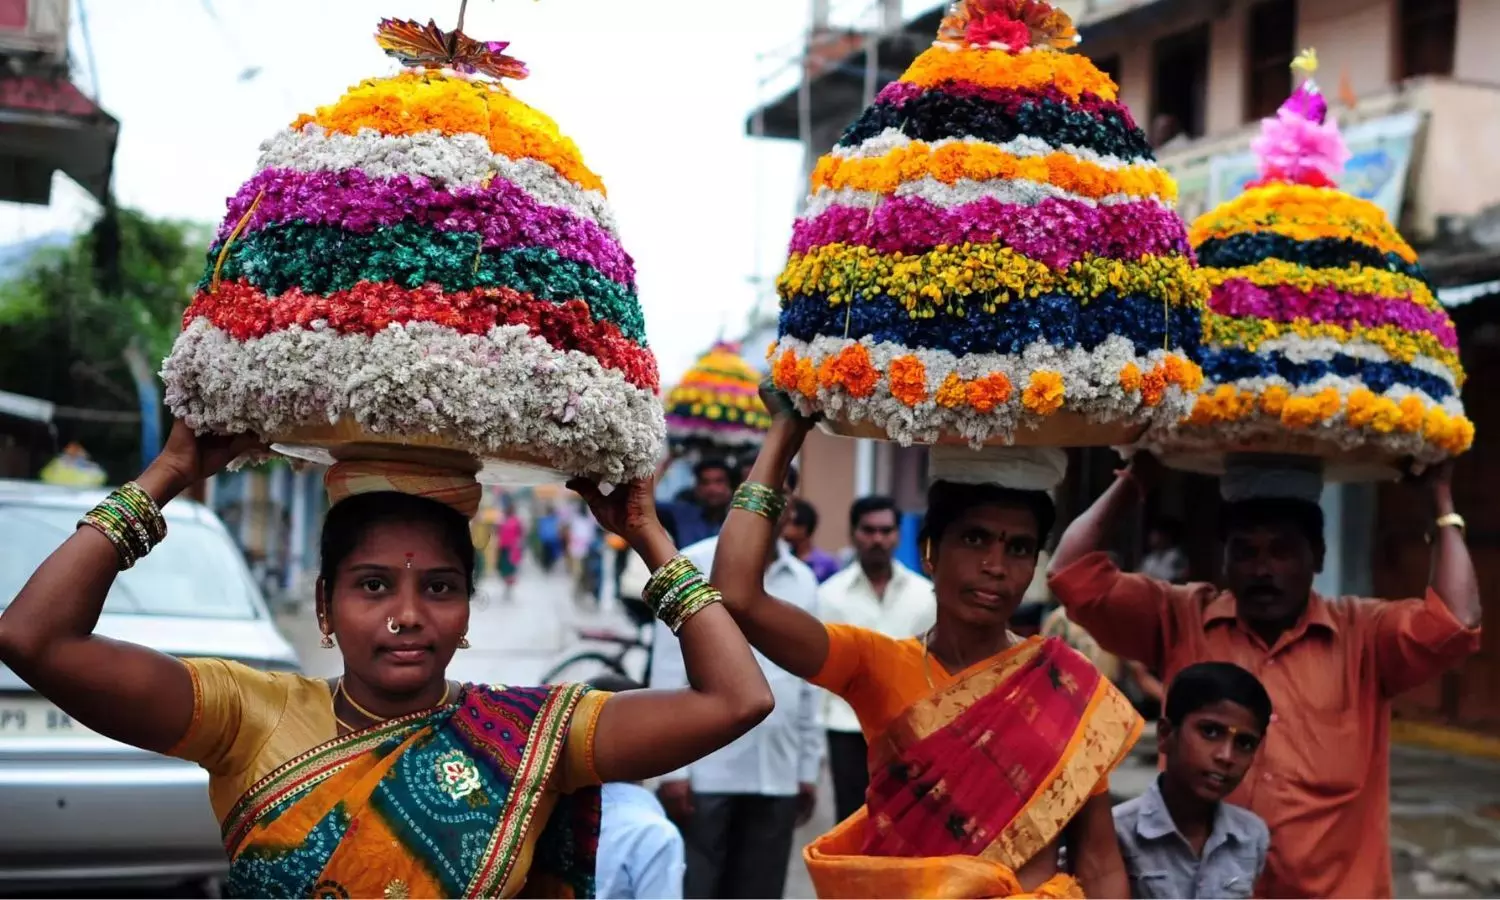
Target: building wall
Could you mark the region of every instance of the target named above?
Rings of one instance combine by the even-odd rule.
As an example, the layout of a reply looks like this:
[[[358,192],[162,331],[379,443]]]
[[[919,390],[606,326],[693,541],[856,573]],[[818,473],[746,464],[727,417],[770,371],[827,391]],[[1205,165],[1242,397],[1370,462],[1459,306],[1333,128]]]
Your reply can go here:
[[[800,475],[800,494],[819,511],[820,527],[813,541],[825,551],[836,553],[848,545],[847,514],[854,498],[855,441],[829,435],[815,428],[808,436],[798,459]]]
[[[1179,17],[1124,36],[1085,43],[1081,50],[1096,59],[1120,56],[1120,96],[1143,126],[1152,120],[1151,93],[1153,44],[1157,40],[1205,23],[1210,26],[1207,132],[1210,136],[1233,132],[1245,124],[1249,10],[1254,0],[1234,0],[1221,4],[1204,3]],[[1320,61],[1320,83],[1331,96],[1345,79],[1356,95],[1365,96],[1391,88],[1396,64],[1397,0],[1299,0],[1296,48],[1316,47]],[[1454,80],[1500,87],[1500,53],[1494,52],[1495,36],[1500,34],[1500,3],[1493,0],[1459,0]]]

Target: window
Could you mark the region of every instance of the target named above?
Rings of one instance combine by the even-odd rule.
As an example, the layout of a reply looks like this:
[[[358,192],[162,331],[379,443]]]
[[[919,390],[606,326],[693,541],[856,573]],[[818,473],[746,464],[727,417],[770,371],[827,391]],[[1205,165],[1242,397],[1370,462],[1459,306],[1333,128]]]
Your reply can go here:
[[[1110,78],[1118,88],[1120,84],[1121,60],[1119,54],[1112,54],[1094,60],[1095,67]]]
[[[1248,26],[1246,121],[1254,121],[1273,115],[1292,91],[1292,75],[1290,65],[1296,54],[1295,40],[1297,8],[1295,0],[1267,0],[1251,7]]]
[[[1457,0],[1399,0],[1399,17],[1397,25],[1398,71],[1402,79],[1425,75],[1451,75],[1453,71],[1457,24]]]
[[[1152,117],[1150,135],[1153,144],[1158,147],[1179,137],[1197,138],[1204,134],[1206,122],[1206,96],[1209,49],[1209,28],[1206,24],[1159,40],[1155,43],[1152,92]]]

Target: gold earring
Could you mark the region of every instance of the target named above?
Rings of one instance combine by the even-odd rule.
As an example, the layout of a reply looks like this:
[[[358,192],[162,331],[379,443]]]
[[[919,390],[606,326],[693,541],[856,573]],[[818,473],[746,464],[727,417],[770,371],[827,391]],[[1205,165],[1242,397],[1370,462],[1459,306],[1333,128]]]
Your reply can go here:
[[[458,649],[469,649],[471,645],[466,635],[461,636],[460,640],[457,645]]]

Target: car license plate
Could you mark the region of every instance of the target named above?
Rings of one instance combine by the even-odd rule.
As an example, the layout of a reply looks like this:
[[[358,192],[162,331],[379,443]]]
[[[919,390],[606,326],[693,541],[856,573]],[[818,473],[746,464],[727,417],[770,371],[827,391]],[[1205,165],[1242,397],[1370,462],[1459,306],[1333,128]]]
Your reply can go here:
[[[41,698],[0,697],[0,739],[13,738],[52,738],[91,735],[89,731],[51,703]]]

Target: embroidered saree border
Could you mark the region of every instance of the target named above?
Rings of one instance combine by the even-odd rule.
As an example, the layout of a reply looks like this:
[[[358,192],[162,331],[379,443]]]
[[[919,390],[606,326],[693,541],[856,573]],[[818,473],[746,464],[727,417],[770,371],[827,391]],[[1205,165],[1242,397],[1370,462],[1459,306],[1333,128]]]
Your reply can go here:
[[[1038,789],[979,856],[1015,870],[1052,842],[1089,799],[1100,778],[1106,776],[1134,745],[1145,725],[1126,697],[1100,674],[1072,738]],[[996,690],[1006,690],[1006,682],[1035,660],[1047,648],[1047,641],[1033,639],[1012,648],[1006,655],[913,703],[871,746],[871,769],[877,769],[898,761],[902,746],[910,746],[948,727],[974,703]],[[1005,700],[1013,700],[1021,685],[1012,685]],[[1055,810],[1068,810],[1061,816]]]
[[[1122,693],[1101,676],[1083,716],[1083,726],[1075,735],[1057,764],[1044,781],[1045,786],[1035,793],[1018,814],[979,856],[1018,869],[1054,840],[1089,799],[1101,777],[1105,777],[1135,744],[1144,726],[1143,721]],[[1068,810],[1067,816],[1056,814],[1061,809]]]
[[[536,718],[527,739],[527,746],[505,806],[505,812],[465,893],[469,897],[510,895],[516,893],[504,891],[512,877],[520,848],[527,834],[545,786],[564,747],[573,710],[588,689],[585,685],[572,684],[560,687],[549,693],[546,705]]]
[[[285,762],[247,790],[225,818],[221,833],[226,850],[232,858],[238,845],[268,808],[282,801],[291,793],[309,789],[334,774],[360,755],[371,750],[414,721],[451,711],[457,703],[434,710],[424,710],[384,722],[371,728],[337,737]]]
[[[900,754],[900,746],[913,744],[926,739],[949,725],[973,703],[1001,685],[1038,655],[1044,645],[1042,641],[1030,640],[1011,648],[1003,658],[992,661],[985,667],[933,692],[914,703],[891,724],[872,747],[871,769],[880,768],[895,762]]]

